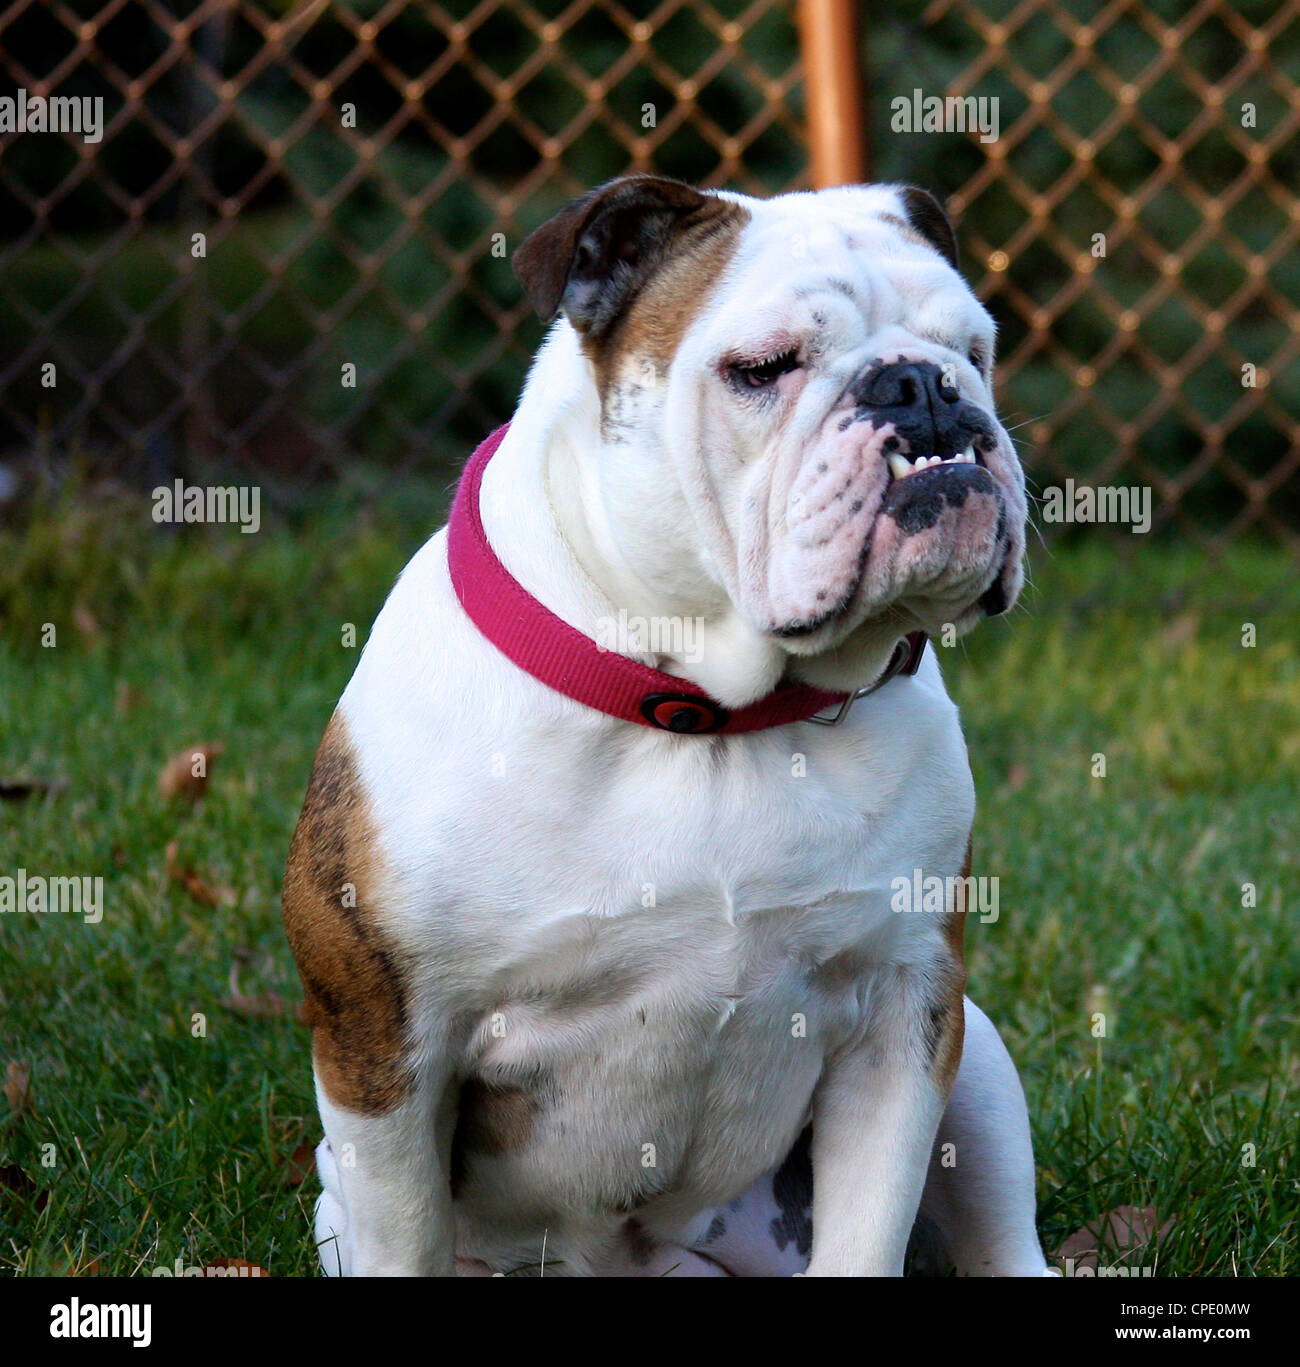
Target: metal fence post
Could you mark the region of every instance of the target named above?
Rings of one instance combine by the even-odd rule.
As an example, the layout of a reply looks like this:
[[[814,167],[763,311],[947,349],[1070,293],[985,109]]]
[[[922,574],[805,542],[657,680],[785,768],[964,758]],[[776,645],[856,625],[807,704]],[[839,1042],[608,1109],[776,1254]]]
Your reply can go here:
[[[799,27],[806,97],[812,184],[814,188],[866,181],[868,174],[868,146],[860,40],[858,0],[800,0]]]

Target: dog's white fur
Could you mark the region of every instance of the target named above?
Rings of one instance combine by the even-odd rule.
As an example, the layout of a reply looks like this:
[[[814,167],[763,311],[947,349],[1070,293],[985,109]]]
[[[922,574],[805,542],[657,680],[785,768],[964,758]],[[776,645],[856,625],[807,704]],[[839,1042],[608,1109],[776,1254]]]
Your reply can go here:
[[[803,724],[720,738],[669,735],[605,716],[550,690],[505,660],[464,615],[449,584],[444,530],[418,551],[391,593],[340,704],[389,876],[374,914],[409,968],[408,1028],[417,1087],[383,1117],[349,1114],[317,1086],[324,1127],[317,1232],[326,1271],[419,1274],[512,1269],[544,1260],[553,1273],[738,1271],[897,1275],[919,1208],[961,1273],[1041,1276],[1028,1123],[1016,1073],[988,1018],[967,1002],[965,1047],[952,1095],[944,1098],[918,1055],[913,1024],[945,954],[939,917],[890,910],[893,876],[959,874],[974,815],[974,791],[958,719],[931,648],[919,672],[859,702],[840,728]],[[620,379],[621,440],[603,439],[600,402],[571,325],[555,324],[484,481],[481,504],[488,537],[509,570],[550,609],[594,637],[599,619],[627,613],[703,618],[704,660],[637,657],[692,679],[730,706],[762,696],[788,667],[811,683],[840,687],[870,680],[906,625],[978,620],[972,604],[1003,565],[993,560],[936,587],[899,562],[888,581],[865,579],[848,611],[811,640],[783,643],[764,628],[763,613],[780,594],[740,552],[753,518],[765,518],[766,541],[799,534],[770,512],[797,482],[801,449],[845,459],[829,430],[843,384],[875,354],[957,361],[962,391],[993,409],[987,382],[959,350],[992,327],[968,289],[938,256],[877,218],[900,210],[892,191],[880,188],[744,202],[751,215],[726,276],[689,327],[673,368]],[[550,1087],[523,1147],[478,1156],[459,1200],[448,1189],[457,1089],[468,1075],[496,1084]],[[815,325],[823,358],[777,412],[735,414],[718,385],[720,351]],[[811,1118],[815,1188],[812,1258],[774,1240],[773,1174]],[[1024,518],[1019,470],[1005,435],[991,464],[1014,517]],[[630,1258],[623,1233],[631,1209],[654,1255]],[[853,283],[858,301],[816,291],[830,277]],[[848,953],[867,963],[858,974],[830,971]],[[720,1211],[733,1236],[708,1242]]]

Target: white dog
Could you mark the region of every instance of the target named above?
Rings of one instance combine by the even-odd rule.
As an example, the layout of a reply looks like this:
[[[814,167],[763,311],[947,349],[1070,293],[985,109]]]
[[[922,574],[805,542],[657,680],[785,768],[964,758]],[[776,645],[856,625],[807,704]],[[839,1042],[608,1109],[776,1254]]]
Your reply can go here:
[[[1027,1111],[1015,1070],[989,1020],[964,998],[961,907],[897,909],[899,880],[954,879],[967,867],[975,797],[958,718],[922,632],[963,631],[1013,604],[1023,579],[1024,477],[992,403],[993,323],[958,274],[951,228],[931,197],[910,187],[851,187],[760,201],[641,175],[613,182],[564,209],[515,251],[516,272],[551,329],[512,421],[471,459],[449,524],[418,552],[393,590],[322,742],[290,855],[284,897],[287,930],[304,982],[324,1140],[316,1230],[326,1271],[359,1274],[479,1274],[529,1269],[564,1275],[900,1275],[905,1263],[973,1275],[1042,1275]]]

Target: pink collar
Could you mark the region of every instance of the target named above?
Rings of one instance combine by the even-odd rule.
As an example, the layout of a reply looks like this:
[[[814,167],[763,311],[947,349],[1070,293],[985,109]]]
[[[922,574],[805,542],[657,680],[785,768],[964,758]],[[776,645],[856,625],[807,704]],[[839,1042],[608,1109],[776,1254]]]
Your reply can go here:
[[[483,471],[508,430],[508,424],[494,431],[472,454],[459,482],[448,522],[448,565],[453,586],[465,611],[483,635],[519,667],[553,689],[585,705],[626,721],[678,733],[743,733],[811,719],[832,724],[842,720],[853,700],[874,691],[899,673],[915,674],[924,651],[926,635],[917,631],[901,641],[883,675],[871,686],[851,694],[826,691],[802,684],[787,684],[752,704],[732,711],[717,703],[689,680],[661,672],[603,648],[534,599],[509,573],[490,546],[480,517],[479,496]],[[833,706],[839,710],[833,718],[814,717]]]

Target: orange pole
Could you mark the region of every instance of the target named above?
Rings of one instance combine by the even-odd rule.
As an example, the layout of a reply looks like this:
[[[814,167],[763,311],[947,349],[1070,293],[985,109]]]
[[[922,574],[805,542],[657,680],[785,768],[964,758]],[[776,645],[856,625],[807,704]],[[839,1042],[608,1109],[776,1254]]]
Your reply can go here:
[[[866,181],[868,165],[858,0],[799,0],[799,22],[813,188]]]

